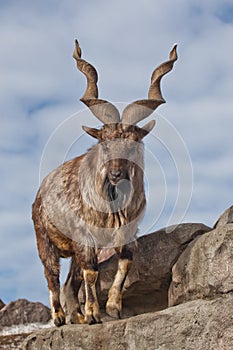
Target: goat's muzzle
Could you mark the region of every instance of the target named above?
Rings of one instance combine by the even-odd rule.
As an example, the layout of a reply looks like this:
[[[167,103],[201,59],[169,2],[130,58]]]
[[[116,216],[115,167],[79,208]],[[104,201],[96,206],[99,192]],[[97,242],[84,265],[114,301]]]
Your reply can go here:
[[[108,164],[108,176],[109,180],[112,185],[116,185],[120,183],[123,179],[126,179],[127,175],[127,160],[122,159],[120,160],[116,159],[118,160],[111,160]]]
[[[119,168],[113,168],[109,170],[108,175],[109,181],[110,181],[112,185],[116,185],[122,180],[125,178],[125,175],[123,170]]]

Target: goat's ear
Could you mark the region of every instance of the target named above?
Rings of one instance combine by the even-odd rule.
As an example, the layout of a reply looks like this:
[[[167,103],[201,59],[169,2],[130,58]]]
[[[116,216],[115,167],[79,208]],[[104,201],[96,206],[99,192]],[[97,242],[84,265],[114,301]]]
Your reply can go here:
[[[151,132],[151,131],[154,127],[156,123],[156,121],[154,120],[152,120],[146,124],[142,127],[141,128],[142,138],[146,136],[147,134]]]
[[[90,128],[86,126],[82,126],[82,129],[91,136],[97,139],[100,139],[101,137],[101,131],[97,129],[93,128]]]

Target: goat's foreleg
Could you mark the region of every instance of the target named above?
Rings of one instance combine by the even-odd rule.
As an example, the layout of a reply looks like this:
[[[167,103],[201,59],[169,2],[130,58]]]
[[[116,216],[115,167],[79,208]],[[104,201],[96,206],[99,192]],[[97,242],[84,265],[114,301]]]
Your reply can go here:
[[[126,278],[131,265],[132,261],[133,254],[130,248],[130,247],[125,246],[117,249],[115,249],[119,257],[118,266],[117,272],[115,276],[114,281],[109,291],[108,296],[108,300],[106,306],[106,311],[109,316],[116,318],[120,318],[122,313],[122,292],[124,284]]]
[[[97,271],[93,269],[84,269],[84,273],[85,292],[86,296],[85,309],[85,323],[91,324],[96,323],[101,323],[99,305],[96,292],[96,283],[98,276],[98,271]]]
[[[92,246],[81,246],[76,244],[75,250],[77,255],[79,258],[83,272],[83,276],[85,289],[85,293],[86,299],[84,308],[85,312],[84,323],[90,324],[99,323],[101,322],[100,315],[100,310],[96,290],[96,284],[98,276],[98,269],[96,249]]]

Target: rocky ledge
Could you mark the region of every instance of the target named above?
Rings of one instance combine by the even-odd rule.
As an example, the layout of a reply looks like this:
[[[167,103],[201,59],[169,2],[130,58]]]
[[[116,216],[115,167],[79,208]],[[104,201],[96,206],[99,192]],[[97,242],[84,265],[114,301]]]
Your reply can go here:
[[[107,350],[111,349],[124,350],[133,350],[137,349],[144,350],[186,350],[193,349],[212,350],[222,349],[220,350],[232,349],[233,339],[233,330],[232,311],[233,295],[226,295],[211,301],[203,300],[197,300],[193,301],[161,311],[135,316],[124,320],[107,322],[99,325],[87,326],[89,325],[71,325],[40,331],[29,336],[23,346],[23,350],[46,350],[50,349],[77,350],[89,349],[96,350]]]
[[[99,325],[69,325],[59,328],[52,328],[33,333],[23,343],[23,350],[62,349],[66,350],[91,349],[96,350],[104,349],[176,350],[207,349],[233,349],[233,320],[232,313],[233,291],[233,270],[232,266],[233,256],[233,206],[219,218],[213,230],[201,224],[185,224],[159,231],[147,236],[139,238],[138,247],[130,273],[127,279],[123,301],[124,315],[125,319],[117,321],[110,321],[104,318],[104,304],[106,300],[106,295],[116,269],[116,259],[113,255],[108,261],[100,262],[100,270],[98,292],[104,320],[109,321]],[[83,296],[81,290],[79,297],[82,302]]]

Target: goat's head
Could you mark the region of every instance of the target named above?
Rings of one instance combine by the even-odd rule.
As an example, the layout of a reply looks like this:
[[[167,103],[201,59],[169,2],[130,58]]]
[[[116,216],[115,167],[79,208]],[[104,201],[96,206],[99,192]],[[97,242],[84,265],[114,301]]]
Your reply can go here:
[[[167,73],[172,70],[174,62],[177,60],[176,45],[172,49],[169,60],[163,63],[158,67],[154,71],[151,78],[151,83],[148,94],[148,99],[138,100],[128,105],[123,111],[121,117],[117,108],[112,104],[104,100],[98,99],[98,89],[97,85],[98,77],[96,70],[92,65],[81,58],[81,50],[77,40],[75,42],[75,48],[73,56],[76,60],[78,69],[86,76],[87,82],[87,88],[81,100],[91,111],[97,119],[98,119],[104,124],[101,129],[91,128],[83,126],[84,131],[99,141],[98,146],[98,151],[103,153],[100,158],[102,161],[102,166],[100,166],[99,171],[103,175],[102,178],[107,178],[113,186],[118,185],[121,181],[130,177],[128,170],[133,163],[137,164],[142,168],[142,140],[153,128],[155,124],[154,119],[142,127],[137,126],[136,124],[149,116],[160,104],[165,103],[161,93],[160,84],[161,78]]]
[[[99,157],[98,158],[101,162],[99,169],[99,173],[102,174],[102,178],[108,178],[108,179],[112,185],[116,185],[125,179],[131,180],[132,171],[129,173],[129,169],[137,165],[142,168],[143,166],[142,153],[142,148],[143,146],[141,141],[143,138],[149,131],[134,125],[124,124],[120,122],[118,123],[104,124],[102,128],[98,129],[83,127],[86,132],[92,136],[98,139],[99,143],[95,149],[98,153]],[[148,128],[152,129],[154,125],[154,121],[152,121],[148,127]]]

